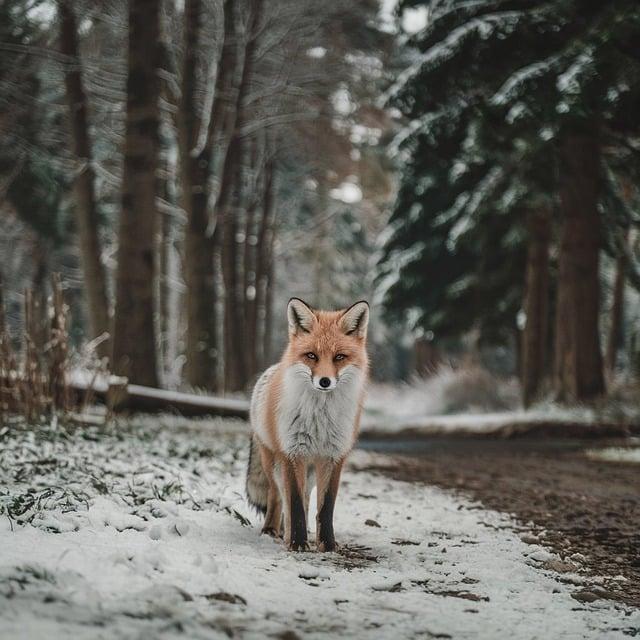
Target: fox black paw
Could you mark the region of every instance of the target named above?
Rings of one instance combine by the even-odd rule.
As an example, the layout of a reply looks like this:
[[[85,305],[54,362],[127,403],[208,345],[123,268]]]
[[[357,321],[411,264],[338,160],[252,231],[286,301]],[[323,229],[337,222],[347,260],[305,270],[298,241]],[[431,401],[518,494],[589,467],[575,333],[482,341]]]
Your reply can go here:
[[[310,547],[307,541],[297,542],[292,542],[288,546],[288,550],[293,551],[299,552],[303,552],[310,551]]]
[[[334,552],[338,550],[338,544],[333,540],[325,540],[327,541],[320,540],[317,544],[317,550],[320,552]]]
[[[282,537],[280,533],[275,529],[271,527],[267,527],[269,528],[263,528],[261,532],[261,533],[269,536],[275,539],[278,539]]]

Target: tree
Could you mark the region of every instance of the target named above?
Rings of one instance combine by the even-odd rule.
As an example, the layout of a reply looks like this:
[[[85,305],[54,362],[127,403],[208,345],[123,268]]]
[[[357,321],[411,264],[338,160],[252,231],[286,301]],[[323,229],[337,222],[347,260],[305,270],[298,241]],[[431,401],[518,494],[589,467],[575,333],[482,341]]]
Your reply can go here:
[[[87,97],[84,88],[78,42],[76,19],[72,6],[68,0],[61,0],[59,4],[60,22],[60,52],[69,58],[65,75],[65,84],[71,133],[73,153],[80,165],[75,176],[75,195],[76,199],[75,214],[76,222],[79,233],[80,247],[84,276],[84,288],[88,309],[90,338],[94,338],[109,332],[109,319],[106,277],[101,258],[102,253],[98,233],[100,224],[94,187],[95,178],[89,129]],[[102,341],[98,347],[98,353],[102,356],[107,355],[108,342]]]
[[[126,126],[124,149],[124,169],[122,187],[122,208],[120,218],[113,355],[113,365],[116,372],[127,377],[134,383],[158,387],[156,356],[156,336],[154,318],[154,293],[156,272],[155,247],[157,216],[156,202],[159,135],[159,99],[160,85],[157,72],[159,67],[160,5],[154,0],[129,0],[129,35]]]
[[[200,120],[198,116],[198,48],[201,43],[203,8],[201,0],[186,0],[184,11],[184,54],[181,85],[181,99],[179,111],[180,168],[183,206],[187,217],[185,232],[185,268],[187,331],[186,358],[186,379],[192,386],[212,389],[216,388],[217,359],[216,328],[216,298],[213,245],[209,213],[210,189],[215,122],[212,116],[206,131],[204,144],[199,149],[200,133]],[[225,29],[225,42],[217,76],[231,73],[227,39],[234,36]]]
[[[601,221],[597,209],[601,181],[600,172],[600,152],[598,140],[590,133],[566,135],[561,152],[562,162],[560,196],[563,213],[563,222],[560,243],[556,318],[555,363],[556,392],[560,400],[586,399],[601,395],[604,390],[604,382],[599,330],[599,256],[601,245]]]
[[[521,376],[523,404],[527,408],[539,394],[542,382],[546,373],[546,365],[549,307],[549,282],[550,278],[549,261],[552,228],[550,211],[545,208],[529,211],[527,218],[528,235],[526,277],[524,306],[525,322],[522,338],[522,353]]]
[[[540,198],[551,193],[551,207],[557,202],[562,226],[559,261],[556,337],[555,392],[562,399],[589,399],[603,391],[598,325],[599,302],[598,257],[604,241],[597,207],[602,202],[603,142],[613,143],[622,130],[631,131],[634,125],[626,118],[630,96],[638,94],[637,68],[623,59],[640,15],[631,2],[598,4],[567,0],[552,2],[489,0],[480,2],[423,3],[406,1],[402,6],[431,4],[431,22],[414,40],[420,51],[414,63],[388,92],[410,121],[403,140],[412,170],[404,174],[400,194],[410,194],[396,208],[398,221],[414,216],[430,219],[452,230],[442,240],[451,247],[482,234],[480,227],[494,218],[478,215],[478,203],[492,203],[514,214],[504,230],[505,238],[523,234],[523,210],[539,207]],[[481,278],[477,276],[476,261],[460,262],[460,255],[444,278],[443,298],[459,297],[460,289],[481,292],[484,282],[503,282],[499,260]],[[434,252],[420,248],[425,236],[400,237],[399,231],[389,240],[386,261],[403,249],[402,276],[436,264],[440,254],[448,255],[449,247]],[[433,313],[444,327],[460,318],[460,310],[444,305],[429,292],[424,299],[402,277],[395,280],[386,299],[389,306],[407,286],[424,320]],[[411,189],[440,191],[440,201],[430,201],[416,211],[411,209]],[[429,147],[429,158],[437,157],[446,164],[438,177],[430,177],[424,147]],[[544,341],[526,335],[522,346],[542,345]],[[462,133],[452,149],[451,131],[457,127]],[[585,161],[580,154],[588,150],[594,161]],[[558,167],[558,175],[549,175],[549,167]],[[527,362],[540,362],[540,358],[527,355]],[[512,277],[523,277],[523,271],[512,271]],[[524,327],[542,326],[537,320]],[[440,124],[445,117],[449,127]]]

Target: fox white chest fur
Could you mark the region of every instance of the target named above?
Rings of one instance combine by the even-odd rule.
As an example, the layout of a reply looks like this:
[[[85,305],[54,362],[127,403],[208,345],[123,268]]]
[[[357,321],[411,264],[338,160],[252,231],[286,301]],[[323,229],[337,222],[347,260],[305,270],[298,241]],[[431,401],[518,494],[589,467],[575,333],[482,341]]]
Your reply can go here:
[[[283,393],[277,408],[277,431],[282,449],[290,456],[317,456],[338,459],[344,456],[352,447],[355,434],[355,420],[363,390],[364,378],[359,369],[353,366],[347,367],[343,370],[335,388],[330,392],[317,391],[309,384],[310,370],[303,364],[296,364],[287,368],[284,375]]]
[[[356,433],[356,419],[364,389],[365,378],[363,372],[355,366],[348,366],[343,369],[334,389],[329,392],[317,391],[309,382],[311,371],[303,364],[299,363],[290,366],[284,371],[282,387],[276,405],[276,436],[279,443],[272,443],[266,428],[266,388],[278,365],[269,368],[261,377],[254,391],[251,410],[253,428],[260,439],[269,446],[278,448],[290,457],[324,457],[336,460],[345,456],[353,445]]]

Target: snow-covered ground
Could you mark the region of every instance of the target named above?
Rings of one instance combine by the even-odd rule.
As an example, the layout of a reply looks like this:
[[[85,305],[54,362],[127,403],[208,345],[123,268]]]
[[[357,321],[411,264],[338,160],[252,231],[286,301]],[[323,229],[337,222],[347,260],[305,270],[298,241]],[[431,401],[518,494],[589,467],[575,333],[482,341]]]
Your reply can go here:
[[[363,435],[371,437],[425,437],[455,434],[481,436],[493,435],[508,436],[518,433],[526,433],[542,429],[548,434],[569,435],[593,434],[624,435],[630,432],[637,432],[640,424],[640,408],[635,394],[630,398],[597,406],[582,405],[568,406],[560,405],[550,400],[540,402],[527,410],[521,409],[520,392],[517,381],[497,378],[484,369],[477,367],[455,369],[444,366],[429,378],[416,378],[407,383],[391,384],[372,383],[368,392],[362,426]]]
[[[634,446],[632,447],[609,447],[601,449],[595,449],[586,451],[586,455],[593,459],[611,462],[631,463],[640,464],[640,445],[637,438],[633,440]]]
[[[398,482],[350,467],[345,473],[337,506],[336,535],[343,548],[337,554],[289,554],[280,543],[259,535],[259,520],[247,507],[242,492],[247,451],[246,424],[229,421],[192,422],[156,419],[104,429],[88,427],[71,434],[60,427],[29,431],[0,429],[0,614],[0,638],[299,638],[331,637],[412,638],[622,638],[640,629],[640,612],[603,599],[584,603],[605,579],[586,578],[580,567],[581,559],[563,563],[526,536],[512,520],[443,490]],[[355,466],[367,465],[370,454],[354,453]]]

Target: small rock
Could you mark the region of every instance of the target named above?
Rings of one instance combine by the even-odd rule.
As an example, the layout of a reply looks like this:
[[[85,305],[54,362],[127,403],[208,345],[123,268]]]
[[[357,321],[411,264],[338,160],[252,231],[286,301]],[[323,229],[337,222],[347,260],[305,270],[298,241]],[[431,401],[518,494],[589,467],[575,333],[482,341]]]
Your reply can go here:
[[[589,603],[593,602],[599,599],[599,596],[591,591],[586,590],[577,592],[571,594],[571,597],[580,602]]]
[[[301,570],[298,574],[300,578],[305,579],[316,579],[319,575],[319,570],[312,567],[308,567]]]
[[[543,568],[560,573],[568,573],[577,571],[578,567],[573,563],[568,561],[564,561],[559,559],[552,559],[544,562],[543,564]]]
[[[554,555],[545,550],[541,549],[533,552],[529,554],[529,558],[537,562],[547,562],[554,559]]]
[[[371,588],[375,591],[397,592],[403,590],[401,581],[390,579],[392,580],[384,580],[378,583],[371,585]]]
[[[583,554],[579,553],[575,553],[570,556],[570,558],[576,562],[580,563],[584,563],[587,559]]]
[[[528,534],[525,534],[521,536],[521,540],[527,544],[538,544],[539,540],[536,536]]]
[[[382,526],[375,520],[371,519],[367,519],[364,524],[367,526],[380,528]]]

